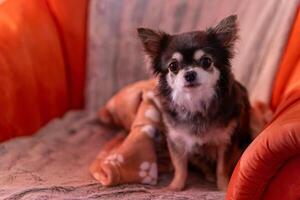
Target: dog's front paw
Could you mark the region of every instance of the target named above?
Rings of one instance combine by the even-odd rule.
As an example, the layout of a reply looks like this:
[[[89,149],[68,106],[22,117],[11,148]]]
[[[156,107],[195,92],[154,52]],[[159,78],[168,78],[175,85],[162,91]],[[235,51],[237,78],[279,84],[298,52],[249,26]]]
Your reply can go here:
[[[216,178],[213,174],[209,173],[206,173],[205,176],[205,180],[206,180],[211,183],[215,183],[216,182]]]
[[[228,180],[227,178],[223,176],[219,176],[218,178],[217,176],[217,185],[218,189],[222,191],[226,191],[227,189],[228,184]]]
[[[174,182],[174,181],[170,183],[166,188],[166,190],[171,191],[182,191],[184,189],[185,185],[185,184],[181,182],[182,183],[178,182]]]

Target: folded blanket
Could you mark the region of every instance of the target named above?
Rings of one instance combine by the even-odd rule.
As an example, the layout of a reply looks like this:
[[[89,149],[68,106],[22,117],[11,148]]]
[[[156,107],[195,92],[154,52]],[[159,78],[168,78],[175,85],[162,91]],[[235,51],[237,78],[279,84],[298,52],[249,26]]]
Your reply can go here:
[[[90,168],[91,173],[102,185],[109,186],[127,183],[140,183],[153,185],[157,184],[158,172],[164,172],[169,171],[172,167],[170,162],[165,138],[163,133],[164,129],[161,113],[159,109],[153,100],[155,93],[156,80],[152,79],[146,81],[141,81],[126,87],[120,91],[107,102],[107,104],[100,109],[99,116],[101,122],[109,126],[118,127],[124,129],[102,148],[96,159],[92,164]],[[271,119],[272,113],[267,105],[257,102],[252,108],[251,113],[251,125],[253,134],[253,138],[257,136],[260,131]]]
[[[125,183],[141,183],[154,185],[157,183],[158,171],[156,150],[160,151],[159,155],[162,157],[160,171],[167,171],[170,162],[166,163],[169,159],[163,134],[163,126],[161,118],[161,114],[155,104],[147,95],[153,94],[156,80],[152,80],[142,81],[127,87],[122,90],[113,97],[108,102],[104,107],[100,109],[99,116],[101,121],[110,126],[118,126],[129,132],[128,134],[122,132],[105,145],[101,150],[97,158],[89,168],[93,176],[104,185],[110,186]]]

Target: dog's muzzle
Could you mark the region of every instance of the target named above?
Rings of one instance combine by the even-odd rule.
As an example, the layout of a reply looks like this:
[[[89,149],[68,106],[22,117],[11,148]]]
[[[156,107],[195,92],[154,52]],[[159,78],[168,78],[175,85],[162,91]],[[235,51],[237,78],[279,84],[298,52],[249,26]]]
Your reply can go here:
[[[197,78],[197,73],[194,71],[189,71],[185,73],[184,76],[185,80],[190,83],[194,82]]]

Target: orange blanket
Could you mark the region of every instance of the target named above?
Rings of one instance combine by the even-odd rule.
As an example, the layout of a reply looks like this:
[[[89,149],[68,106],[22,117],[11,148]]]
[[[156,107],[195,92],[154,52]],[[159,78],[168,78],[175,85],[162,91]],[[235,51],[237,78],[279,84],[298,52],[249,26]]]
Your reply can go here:
[[[108,186],[126,183],[142,183],[156,185],[158,175],[157,158],[157,154],[165,158],[160,160],[162,160],[160,170],[164,170],[168,169],[168,165],[163,164],[168,156],[166,149],[165,141],[162,134],[163,128],[160,111],[148,96],[153,94],[155,86],[155,80],[142,81],[126,87],[109,100],[104,107],[100,109],[99,116],[101,121],[107,125],[122,127],[126,132],[121,132],[102,148],[97,158],[89,168],[93,176],[104,185]],[[157,149],[160,153],[156,153]]]

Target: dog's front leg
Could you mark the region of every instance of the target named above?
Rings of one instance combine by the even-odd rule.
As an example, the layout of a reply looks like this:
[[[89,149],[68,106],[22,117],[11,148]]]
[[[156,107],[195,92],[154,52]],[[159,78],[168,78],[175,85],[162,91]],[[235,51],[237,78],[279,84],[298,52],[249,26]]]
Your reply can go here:
[[[219,190],[226,191],[229,180],[228,179],[228,174],[225,165],[225,161],[226,145],[223,145],[218,148],[217,159],[217,167],[216,171],[217,175],[217,186]]]
[[[184,189],[188,173],[187,164],[188,166],[188,157],[187,153],[185,149],[185,145],[178,143],[178,144],[168,139],[168,146],[172,163],[173,163],[174,169],[174,176],[172,181],[169,185],[167,189],[175,191],[179,191],[183,189]]]

